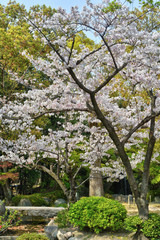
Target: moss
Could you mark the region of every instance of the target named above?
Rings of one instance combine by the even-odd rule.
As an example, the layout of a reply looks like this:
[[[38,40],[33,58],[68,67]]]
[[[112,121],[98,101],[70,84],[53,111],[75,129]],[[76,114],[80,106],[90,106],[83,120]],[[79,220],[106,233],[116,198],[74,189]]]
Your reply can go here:
[[[34,240],[32,239],[37,240],[47,240],[49,239],[45,236],[40,234],[34,233],[27,233],[23,234],[16,239],[19,240]]]

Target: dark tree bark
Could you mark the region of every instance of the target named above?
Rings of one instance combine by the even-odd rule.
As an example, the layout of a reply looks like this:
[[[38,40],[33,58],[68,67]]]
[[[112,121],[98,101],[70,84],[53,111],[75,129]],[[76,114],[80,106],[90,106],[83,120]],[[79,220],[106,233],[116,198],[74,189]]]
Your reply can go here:
[[[6,182],[2,184],[2,186],[4,194],[6,201],[7,204],[11,203],[12,198],[12,194],[11,189],[9,184],[9,180],[8,179],[4,181]]]

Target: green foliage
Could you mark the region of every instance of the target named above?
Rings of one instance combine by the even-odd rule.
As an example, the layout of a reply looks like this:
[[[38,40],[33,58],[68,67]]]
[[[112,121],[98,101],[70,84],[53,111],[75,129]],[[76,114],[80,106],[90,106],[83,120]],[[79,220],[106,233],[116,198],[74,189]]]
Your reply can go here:
[[[61,198],[66,199],[66,198],[63,192],[61,191],[63,190],[54,190],[53,192],[49,192],[45,193],[46,192],[42,193],[44,192],[40,193],[39,193],[41,197],[47,197],[51,200],[51,204],[53,204],[55,200]]]
[[[160,183],[160,159],[156,159],[159,160],[159,164],[158,162],[153,162],[151,163],[150,172],[151,184],[154,184],[152,185]]]
[[[106,13],[109,12],[115,12],[116,10],[121,8],[123,6],[115,0],[111,1],[108,5],[109,6],[102,10]]]
[[[30,200],[32,204],[32,206],[49,206],[53,205],[54,201],[59,198],[65,198],[63,192],[59,190],[55,190],[54,192],[44,193],[36,193],[29,195],[17,195],[12,198],[12,204],[16,206],[18,205],[21,199],[26,198]],[[46,197],[50,199],[51,203],[49,204],[47,203],[49,202],[45,201],[44,197]]]
[[[109,199],[113,199],[112,195],[108,193],[105,193],[104,197]]]
[[[40,171],[33,169],[19,168],[19,177],[22,188],[20,193],[25,194],[23,195],[27,195],[31,193],[32,193],[33,189],[33,187],[38,181],[40,177]]]
[[[57,218],[55,220],[56,223],[58,223],[58,227],[61,228],[71,227],[70,226],[70,225],[68,213],[68,209],[64,209],[66,210],[63,210],[59,212],[58,211]]]
[[[143,222],[143,220],[138,216],[131,216],[126,218],[124,224],[125,229],[132,232],[136,232],[138,226],[141,226],[141,229],[145,236],[151,239],[152,240],[156,240],[160,239],[160,215],[159,215],[155,213],[151,213],[153,214],[149,214],[149,219]]]
[[[24,234],[23,234],[16,239],[19,240],[34,240],[32,239],[37,240],[48,240],[48,238],[46,236],[35,233],[26,233]]]
[[[126,210],[124,206],[120,203],[117,201],[110,199],[109,199],[102,197],[85,197],[87,198],[82,198],[77,202],[70,207],[69,212],[69,219],[71,223],[75,226],[78,226],[81,230],[87,227],[97,233],[101,232],[103,229],[111,231],[116,231],[122,228],[124,220],[126,216]]]
[[[125,219],[124,224],[125,229],[131,232],[136,232],[138,227],[139,226],[143,224],[143,220],[138,216],[137,215],[135,216],[130,216]]]
[[[143,228],[143,232],[145,236],[151,238],[153,240],[155,240],[160,239],[160,215],[156,214],[157,213],[153,213],[149,215],[149,219],[148,220],[144,222]]]
[[[6,210],[4,215],[2,216],[0,216],[0,235],[7,231],[8,228],[15,225],[19,225],[19,224],[21,221],[21,215],[19,215],[17,211],[13,211],[13,210],[8,211]]]
[[[12,200],[12,204],[16,206],[19,204],[20,200],[25,198],[30,200],[32,204],[32,206],[47,206],[49,205],[43,198],[41,194],[37,193],[30,195],[18,195],[13,197]]]
[[[149,191],[149,195],[151,195],[151,198],[153,201],[155,196],[159,196],[160,198],[160,190],[157,185],[157,189],[154,189]]]

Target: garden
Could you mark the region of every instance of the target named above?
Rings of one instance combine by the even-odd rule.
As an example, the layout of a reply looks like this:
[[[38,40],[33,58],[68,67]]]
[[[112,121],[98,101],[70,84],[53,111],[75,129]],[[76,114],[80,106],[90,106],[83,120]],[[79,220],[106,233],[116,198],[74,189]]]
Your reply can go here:
[[[82,197],[80,200],[58,212],[57,216],[51,219],[47,225],[47,221],[43,221],[39,219],[39,221],[29,221],[27,222],[22,220],[24,216],[17,211],[6,211],[1,217],[1,236],[16,236],[18,240],[39,239],[49,239],[53,240],[70,239],[114,239],[116,236],[116,239],[130,239],[137,234],[143,233],[146,239],[157,240],[160,238],[160,227],[159,229],[160,221],[160,205],[157,204],[157,213],[150,213],[148,220],[144,222],[137,214],[137,211],[131,213],[128,208],[127,212],[125,205],[115,200],[103,197]],[[135,204],[133,209],[135,210]]]
[[[151,0],[139,1],[139,6],[133,8],[133,2],[128,0],[125,4],[115,0],[101,0],[97,4],[87,0],[84,7],[73,6],[69,11],[61,7],[57,8],[46,5],[35,5],[28,8],[16,1],[9,1],[6,5],[0,4],[0,181],[0,231],[2,235],[11,233],[20,229],[18,239],[46,239],[71,240],[104,237],[109,234],[108,238],[121,237],[140,240],[145,239],[160,240],[160,217],[159,213],[160,195],[160,61],[160,2]]]

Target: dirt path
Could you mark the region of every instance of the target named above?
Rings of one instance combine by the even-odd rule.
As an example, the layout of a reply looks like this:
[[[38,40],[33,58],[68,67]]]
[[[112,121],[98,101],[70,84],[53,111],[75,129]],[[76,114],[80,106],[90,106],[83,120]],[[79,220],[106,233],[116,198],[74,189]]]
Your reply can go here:
[[[77,239],[86,240],[127,240],[132,239],[130,238],[128,233],[110,233],[104,232],[100,234],[88,233],[78,231],[74,231],[73,233],[75,237],[79,238]]]

